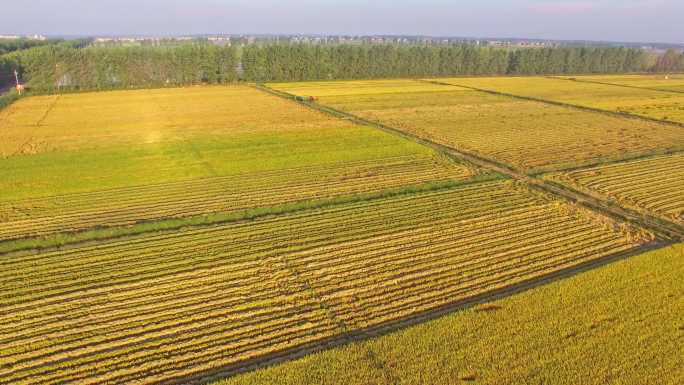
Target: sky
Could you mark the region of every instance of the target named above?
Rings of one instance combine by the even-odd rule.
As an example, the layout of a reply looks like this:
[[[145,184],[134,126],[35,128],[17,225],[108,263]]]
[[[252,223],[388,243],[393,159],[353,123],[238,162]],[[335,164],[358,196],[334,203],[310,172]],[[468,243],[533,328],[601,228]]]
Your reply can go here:
[[[476,37],[508,37],[579,40],[684,43],[684,0],[566,0],[550,1],[528,0],[478,0],[474,1],[442,0],[291,0],[287,1],[269,0],[0,0],[3,19],[0,23],[0,34],[92,35],[159,35],[208,34],[325,34],[370,35],[377,34]]]

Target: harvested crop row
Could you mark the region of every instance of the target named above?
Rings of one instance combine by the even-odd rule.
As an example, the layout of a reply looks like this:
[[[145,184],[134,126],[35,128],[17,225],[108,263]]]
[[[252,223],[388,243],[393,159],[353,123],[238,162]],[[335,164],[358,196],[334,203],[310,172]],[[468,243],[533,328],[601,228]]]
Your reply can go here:
[[[310,223],[313,218],[318,218],[320,212],[333,213],[341,218],[334,217],[331,221],[337,223],[342,220],[358,223],[355,218],[344,218],[362,207],[373,209],[373,213],[381,216],[411,202],[416,204],[407,207],[407,211],[414,212],[419,218],[428,217],[435,219],[447,216],[449,212],[440,212],[432,213],[421,211],[429,202],[422,202],[416,203],[412,196],[406,195],[393,198],[390,204],[382,200],[349,204],[327,208],[323,210],[310,210],[290,215],[288,225],[296,224],[306,233],[313,226],[320,226],[320,222]],[[475,203],[484,198],[487,204],[496,205],[498,201],[517,203],[521,201],[535,203],[542,199],[535,196],[509,197],[505,189],[489,190],[486,184],[466,185],[459,188],[460,196],[455,200],[449,191],[433,192],[431,196],[440,197],[451,204],[450,209],[457,210],[463,210],[468,209],[477,210]],[[82,265],[83,260],[66,251],[38,254],[30,256],[4,256],[0,262],[3,270],[0,274],[4,278],[17,276],[6,272],[18,266],[30,263],[37,269],[45,268],[52,271],[59,266],[72,266],[77,268]],[[262,218],[257,222],[244,221],[232,224],[233,233],[247,238],[250,234],[259,235],[264,228],[279,230],[283,223],[277,218]],[[158,242],[168,244],[170,240],[182,239],[186,236],[186,232],[176,232],[170,234],[151,236],[140,239],[134,239],[120,243],[120,251],[126,252],[141,248],[150,251],[150,246]],[[218,234],[222,231],[222,227],[211,227],[192,231],[197,239],[204,240],[209,245],[216,241]],[[111,256],[111,248],[107,245],[92,245],[81,249],[98,255],[102,258],[117,259]],[[183,242],[179,241],[172,246],[177,247],[182,246]],[[349,229],[340,229],[344,231]]]
[[[0,204],[0,220],[2,224],[0,231],[0,240],[7,240],[47,235],[52,233],[81,231],[96,227],[129,225],[144,221],[194,216],[218,212],[227,213],[254,208],[311,200],[375,192],[400,187],[425,183],[468,179],[472,174],[471,169],[429,157],[408,156],[384,161],[343,164],[333,167],[319,167],[252,174],[241,176],[211,178],[191,181],[94,192]]]
[[[257,360],[344,338],[344,334],[394,321],[632,248],[650,240],[648,235],[572,207],[510,181],[497,181],[433,192],[344,205],[276,217],[161,235],[144,236],[130,242],[110,242],[76,249],[3,259],[0,290],[3,307],[0,320],[0,384],[53,384],[62,383],[107,384],[135,382],[147,384],[180,379],[186,381],[218,369],[234,370]]]
[[[41,333],[58,330],[55,324],[64,325],[65,321],[76,325],[85,314],[81,308],[84,304],[99,310],[114,311],[118,314],[139,318],[143,312],[149,311],[149,315],[156,319],[166,316],[163,310],[167,309],[174,313],[183,306],[193,303],[204,305],[207,300],[217,300],[213,298],[203,298],[204,294],[211,295],[218,290],[238,290],[231,285],[227,285],[222,281],[216,282],[218,273],[222,276],[247,275],[246,281],[251,280],[249,265],[241,261],[229,267],[218,267],[211,269],[211,275],[176,275],[174,281],[157,281],[151,286],[143,287],[139,285],[107,293],[107,301],[103,301],[101,296],[80,296],[77,308],[64,309],[64,303],[50,307],[50,311],[46,311],[41,308],[24,309],[25,317],[22,321],[22,328],[13,327],[13,338],[0,340],[10,348],[17,341],[17,348],[21,348],[17,336],[24,338],[34,337],[38,339]],[[371,239],[361,239],[343,242],[340,238],[341,245],[346,245],[352,254],[338,252],[339,244],[322,246],[297,252],[300,257],[297,262],[319,267],[314,260],[305,257],[305,254],[334,252],[347,262],[365,258],[361,251],[367,249],[380,253],[391,245],[396,244],[404,248],[419,247],[430,244],[434,231],[438,234],[443,233],[442,227],[454,224],[447,222],[430,227],[407,231],[398,231],[392,234],[377,234]],[[534,230],[536,219],[539,215],[548,215],[552,208],[536,209],[532,208],[523,213],[515,214],[505,218],[492,218],[488,223],[491,227],[495,226],[518,225],[521,231]],[[476,233],[484,230],[489,235],[488,227],[472,224],[459,225],[459,232],[449,231],[448,236],[467,237],[470,244],[480,241],[484,237]],[[109,320],[90,314],[90,322],[106,328]],[[113,324],[108,334],[132,323],[130,319],[125,325]],[[451,244],[441,236],[434,238],[444,243],[448,249]],[[41,344],[53,344],[53,341],[35,341]],[[553,219],[554,224],[564,223],[562,219]],[[410,239],[413,243],[409,246],[403,238]],[[168,302],[159,302],[165,298],[169,300],[171,306],[167,306]],[[178,282],[186,283],[179,288]],[[133,303],[136,311],[130,310]],[[489,218],[481,217],[484,221]]]
[[[29,300],[56,297],[61,303],[72,294],[120,283],[134,282],[186,271],[191,272],[213,267],[217,260],[220,264],[225,257],[215,252],[222,247],[230,248],[233,258],[263,253],[273,253],[283,246],[293,251],[298,248],[311,249],[321,242],[341,242],[347,238],[364,237],[365,231],[376,237],[386,233],[396,233],[419,223],[425,226],[432,226],[458,212],[462,222],[496,215],[503,210],[525,210],[538,204],[540,198],[534,195],[510,195],[506,188],[487,192],[484,184],[474,188],[462,188],[462,194],[437,193],[432,195],[436,199],[440,198],[446,208],[439,212],[432,212],[433,202],[424,200],[413,203],[411,199],[396,199],[389,204],[383,200],[355,206],[356,210],[331,210],[335,214],[323,219],[306,214],[295,216],[285,223],[277,220],[263,222],[259,221],[251,226],[233,226],[230,237],[225,237],[223,226],[211,231],[202,230],[194,233],[193,242],[186,242],[186,236],[159,236],[144,242],[132,242],[118,243],[116,247],[94,247],[86,249],[87,253],[77,254],[66,252],[49,253],[31,258],[7,258],[1,278],[6,288],[12,291],[0,296],[3,306],[12,309],[13,304],[20,304]],[[403,208],[403,215],[393,215],[391,228],[381,219]],[[295,225],[301,234],[295,241],[287,231]],[[341,227],[337,232],[331,233],[326,230],[328,225]],[[163,254],[171,248],[178,253],[174,257]],[[88,263],[89,271],[84,273],[82,265]],[[249,249],[239,247],[249,241]],[[362,213],[357,212],[362,208],[369,210]],[[484,215],[482,210],[492,210]]]
[[[548,178],[578,189],[596,193],[633,208],[657,214],[675,222],[684,223],[684,154],[676,154],[669,156],[662,156],[583,169],[570,172],[550,174]]]

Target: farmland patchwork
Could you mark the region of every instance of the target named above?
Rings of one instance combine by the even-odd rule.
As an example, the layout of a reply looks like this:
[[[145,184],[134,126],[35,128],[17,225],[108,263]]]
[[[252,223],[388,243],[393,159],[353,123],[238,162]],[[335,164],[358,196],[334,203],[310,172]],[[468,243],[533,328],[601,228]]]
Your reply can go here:
[[[114,384],[202,383],[261,365],[403,327],[477,301],[483,301],[669,243],[683,232],[684,130],[678,124],[676,87],[644,78],[609,79],[489,78],[275,83],[265,88],[242,86],[141,90],[26,97],[0,113],[0,384]],[[643,215],[656,217],[669,231],[666,235]]]

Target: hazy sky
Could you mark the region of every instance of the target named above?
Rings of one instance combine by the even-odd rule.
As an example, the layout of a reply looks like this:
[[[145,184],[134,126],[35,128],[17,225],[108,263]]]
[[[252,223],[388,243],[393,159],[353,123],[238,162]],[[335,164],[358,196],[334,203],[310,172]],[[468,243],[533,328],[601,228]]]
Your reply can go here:
[[[465,1],[431,0],[376,0],[372,1],[350,0],[291,0],[287,1],[269,0],[1,0],[3,19],[0,23],[0,33],[32,33],[77,35],[130,34],[168,35],[173,34],[240,33],[394,34],[408,34],[481,37],[527,37],[536,38],[666,42],[684,43],[684,0],[568,0],[550,1],[528,0],[487,0]]]

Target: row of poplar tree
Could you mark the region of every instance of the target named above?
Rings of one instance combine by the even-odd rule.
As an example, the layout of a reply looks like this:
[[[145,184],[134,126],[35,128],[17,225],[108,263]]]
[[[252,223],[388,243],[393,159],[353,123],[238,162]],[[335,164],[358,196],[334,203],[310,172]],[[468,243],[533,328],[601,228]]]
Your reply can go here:
[[[397,77],[427,77],[473,75],[517,75],[638,72],[646,69],[648,56],[644,51],[621,48],[541,48],[509,49],[461,45],[444,47],[440,46],[345,45],[335,46],[322,46],[300,45],[291,46],[272,45],[268,46],[249,46],[244,49],[243,58],[246,79],[259,81],[384,78]]]
[[[208,44],[183,44],[163,46],[134,46],[128,47],[114,46],[77,48],[60,45],[54,45],[13,52],[0,59],[0,71],[14,67],[18,68],[22,78],[33,91],[51,92],[58,89],[93,90],[145,87],[173,86],[206,83],[225,83],[238,81],[236,50],[230,47],[220,47]]]
[[[684,71],[684,54],[670,52],[657,58],[642,50],[622,48],[598,47],[521,48],[513,49],[467,45],[435,46],[383,45],[372,44],[342,45],[279,44],[249,45],[243,47],[219,46],[200,42],[154,46],[91,46],[65,42],[20,50],[0,56],[0,79],[17,69],[30,88],[39,92],[51,92],[57,90],[88,90],[172,86],[207,83],[214,84],[231,83],[239,80],[255,82],[270,81],[294,81],[340,79],[358,79],[476,75],[516,75],[644,72],[657,70],[662,72]]]

